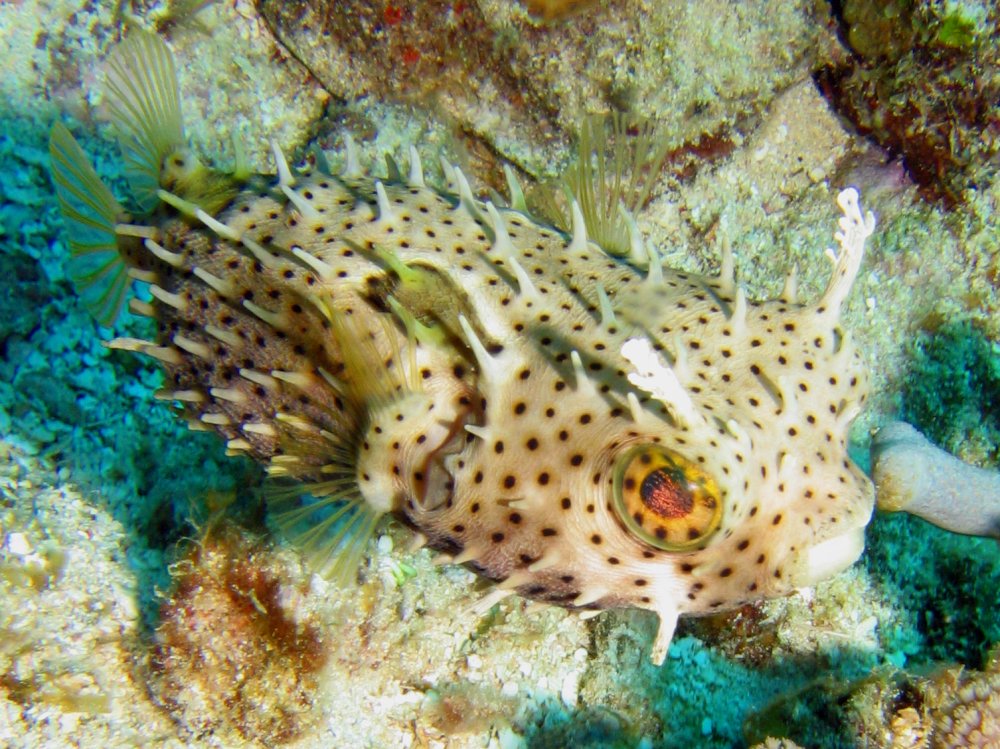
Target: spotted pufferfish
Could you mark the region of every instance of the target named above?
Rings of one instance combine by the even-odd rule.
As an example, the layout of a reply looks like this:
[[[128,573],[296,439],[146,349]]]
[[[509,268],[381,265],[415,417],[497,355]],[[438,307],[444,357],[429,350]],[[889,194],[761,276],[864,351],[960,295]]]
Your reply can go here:
[[[848,567],[860,554],[873,503],[872,484],[846,455],[847,430],[867,394],[863,362],[838,320],[875,222],[860,210],[856,191],[845,189],[831,281],[817,302],[799,302],[791,279],[779,299],[752,302],[734,279],[732,254],[725,250],[718,277],[665,269],[629,220],[631,253],[617,257],[588,240],[584,215],[575,201],[566,232],[531,217],[514,180],[510,208],[478,199],[461,171],[444,163],[447,189],[429,186],[414,148],[406,177],[391,158],[384,179],[364,173],[352,148],[339,175],[324,162],[293,171],[275,145],[276,175],[253,175],[240,164],[229,174],[203,165],[185,143],[174,64],[166,44],[153,35],[133,34],[116,49],[108,63],[108,103],[122,145],[135,210],[126,210],[103,184],[66,127],[55,124],[50,145],[53,178],[70,238],[71,275],[99,323],[112,326],[123,306],[155,320],[156,340],[117,338],[111,346],[147,354],[162,363],[166,387],[156,395],[173,402],[192,428],[218,432],[231,452],[259,460],[282,486],[273,492],[274,520],[298,541],[317,570],[332,577],[351,577],[380,518],[392,513],[448,562],[465,565],[497,584],[480,602],[482,611],[511,593],[592,616],[608,608],[636,607],[656,612],[660,620],[651,660],[662,663],[680,614],[704,614],[787,593]],[[135,281],[149,288],[145,297],[127,298]]]

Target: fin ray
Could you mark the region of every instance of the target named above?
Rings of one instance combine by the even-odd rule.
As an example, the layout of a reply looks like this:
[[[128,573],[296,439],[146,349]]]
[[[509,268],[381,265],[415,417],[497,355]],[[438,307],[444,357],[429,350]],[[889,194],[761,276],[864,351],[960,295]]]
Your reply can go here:
[[[310,485],[300,486],[301,493],[278,490],[269,499],[272,505],[270,513],[272,520],[290,542],[301,552],[312,571],[339,585],[347,585],[352,581],[382,513],[362,499],[340,493],[326,497],[309,495]],[[286,509],[277,509],[277,504],[293,504]]]
[[[49,147],[52,176],[62,214],[67,225],[71,257],[68,272],[90,313],[105,327],[113,325],[125,301],[131,285],[126,266],[118,250],[116,220],[122,209],[110,190],[105,186],[75,139],[64,125],[56,123],[52,130]]]
[[[133,32],[114,52],[110,60],[107,86],[112,120],[118,132],[128,178],[136,200],[143,210],[150,210],[157,202],[156,191],[158,187],[163,159],[172,151],[184,145],[183,127],[175,66],[171,52],[163,40],[151,33]]]

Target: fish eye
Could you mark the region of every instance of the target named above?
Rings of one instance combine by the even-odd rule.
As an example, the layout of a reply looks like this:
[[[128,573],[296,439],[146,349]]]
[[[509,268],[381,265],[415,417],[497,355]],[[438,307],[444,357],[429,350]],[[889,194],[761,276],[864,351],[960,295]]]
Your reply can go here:
[[[687,550],[698,546],[714,533],[721,521],[723,504],[715,481],[693,463],[682,456],[659,445],[648,444],[634,447],[620,456],[615,467],[613,485],[615,511],[626,528],[643,541],[657,548],[672,551]]]

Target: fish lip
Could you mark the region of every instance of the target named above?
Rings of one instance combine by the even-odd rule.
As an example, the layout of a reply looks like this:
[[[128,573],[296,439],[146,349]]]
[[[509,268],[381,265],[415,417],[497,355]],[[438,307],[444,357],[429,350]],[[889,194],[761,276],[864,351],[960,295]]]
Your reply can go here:
[[[793,561],[792,583],[797,587],[806,587],[833,576],[847,569],[859,559],[865,548],[864,525],[859,525],[846,531],[812,545],[798,553]]]

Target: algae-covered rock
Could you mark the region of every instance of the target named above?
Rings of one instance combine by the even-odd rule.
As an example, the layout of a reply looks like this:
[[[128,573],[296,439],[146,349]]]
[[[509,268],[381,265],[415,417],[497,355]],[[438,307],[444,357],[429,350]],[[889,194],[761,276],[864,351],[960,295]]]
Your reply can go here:
[[[903,157],[906,168],[927,196],[952,204],[963,199],[964,191],[983,187],[995,171],[1000,140],[1000,52],[994,35],[1000,12],[995,4],[941,3],[917,0],[850,0],[842,5],[842,24],[854,54],[820,72],[820,82],[834,106],[858,128],[886,149]]]
[[[310,70],[346,112],[363,121],[372,102],[391,102],[416,116],[440,140],[458,139],[476,175],[495,181],[498,156],[535,177],[550,174],[586,114],[619,111],[662,121],[664,138],[677,147],[698,143],[705,133],[719,133],[758,113],[780,90],[815,66],[817,27],[813,22],[810,3],[682,3],[623,0],[601,3],[538,3],[543,14],[573,5],[573,13],[559,23],[542,23],[519,3],[503,0],[372,3],[319,0],[296,4],[264,0],[259,7],[281,42]]]

